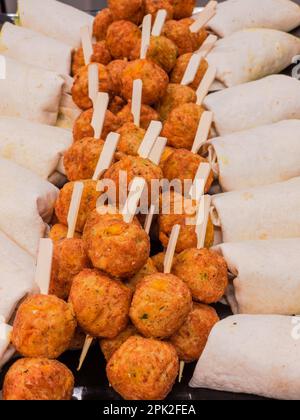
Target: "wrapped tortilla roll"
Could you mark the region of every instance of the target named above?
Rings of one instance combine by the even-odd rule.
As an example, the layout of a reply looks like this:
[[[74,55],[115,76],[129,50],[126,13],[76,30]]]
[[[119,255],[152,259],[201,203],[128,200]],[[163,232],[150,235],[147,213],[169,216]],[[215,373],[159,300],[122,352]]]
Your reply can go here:
[[[262,187],[220,194],[212,197],[213,208],[211,213],[214,225],[220,228],[222,233],[223,242],[239,242],[253,240],[284,239],[300,237],[300,177],[284,182]]]
[[[72,48],[66,44],[28,29],[9,23],[5,23],[2,28],[0,40],[0,52],[6,56],[22,62],[26,64],[38,67],[58,73],[69,75],[71,72]]]
[[[6,65],[6,78],[0,81],[0,116],[18,117],[30,120],[36,122],[49,125],[56,125],[58,114],[64,83],[64,79],[56,73],[51,72],[24,64],[9,58],[5,57]]]
[[[224,87],[230,87],[244,83],[260,79],[269,75],[279,73],[290,65],[294,57],[300,54],[300,39],[284,32],[268,29],[249,29],[237,32],[217,42],[214,48],[207,58],[208,64],[217,68],[217,81],[222,83]]]
[[[287,120],[277,123],[259,127],[246,131],[230,134],[226,136],[215,138],[209,141],[204,147],[203,154],[207,148],[209,152],[209,158],[212,164],[213,170],[224,192],[239,190],[286,181],[292,178],[300,176],[300,143],[299,139],[300,127],[300,120]]]
[[[42,178],[60,184],[65,174],[64,168],[62,162],[64,152],[71,146],[73,140],[71,131],[35,123],[21,119],[9,117],[0,117],[0,156],[28,169],[40,176]]]
[[[241,131],[289,119],[300,119],[300,81],[294,78],[283,75],[273,75],[257,81],[247,83],[220,91],[207,96],[204,101],[204,106],[210,111],[214,112],[214,125],[217,132],[221,136],[235,132]]]
[[[69,45],[74,48],[80,47],[81,43],[80,34],[80,29],[84,26],[89,26],[92,34],[93,18],[92,16],[77,9],[71,6],[67,5],[55,0],[18,0],[18,10],[21,26],[28,28],[60,41]]]
[[[198,363],[190,386],[196,388],[204,388],[237,393],[244,393],[285,400],[298,400],[300,396],[300,340],[295,339],[292,333],[295,328],[295,318],[286,316],[238,315],[226,319],[216,324],[210,335],[207,346]]]
[[[32,172],[12,162],[5,159],[0,159],[0,177],[1,181],[0,190],[0,230],[4,232],[7,236],[32,255],[36,257],[40,238],[45,236],[48,226],[46,224],[50,222],[53,212],[54,205],[58,195],[58,189]]]
[[[228,0],[218,4],[216,16],[210,20],[208,27],[214,32],[221,37],[228,36],[233,33],[240,30],[250,28],[266,28],[279,30],[289,32],[300,25],[300,7],[295,2],[288,0]]]
[[[253,241],[237,243],[228,243],[219,245],[215,249],[225,258],[230,272],[234,278],[232,284],[229,288],[227,294],[227,298],[234,314],[268,314],[289,315],[300,314],[300,238],[294,239],[290,239],[266,241]]]

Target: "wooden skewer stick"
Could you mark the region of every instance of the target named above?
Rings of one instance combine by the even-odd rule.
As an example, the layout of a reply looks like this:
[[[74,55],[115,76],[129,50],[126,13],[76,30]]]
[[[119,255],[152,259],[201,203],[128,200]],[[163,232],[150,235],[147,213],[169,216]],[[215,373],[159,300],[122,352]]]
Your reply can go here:
[[[140,146],[138,151],[138,155],[142,158],[143,158],[147,159],[151,153],[152,150],[154,145],[162,130],[162,123],[159,121],[151,121],[143,140]]]
[[[116,150],[120,138],[120,134],[112,132],[107,136],[107,137],[105,142],[96,167],[93,177],[94,182],[95,181],[99,180],[105,171],[111,166]]]
[[[211,51],[214,47],[218,39],[219,38],[215,35],[210,34],[201,46],[197,52],[199,55],[199,53],[202,54],[203,57],[206,57]]]
[[[201,198],[204,194],[205,190],[205,186],[208,180],[211,171],[211,167],[209,163],[203,162],[205,163],[200,163],[192,186],[190,192],[190,197],[194,200],[198,202],[202,199]]]
[[[135,79],[133,83],[132,101],[131,110],[134,120],[134,124],[138,127],[140,127],[140,123],[141,107],[142,99],[143,83],[141,79]]]
[[[151,227],[153,221],[154,213],[155,215],[156,205],[154,204],[153,203],[150,207],[147,217],[146,217],[144,229],[148,235],[149,235]]]
[[[151,160],[155,165],[159,165],[160,161],[167,144],[167,138],[163,137],[158,137],[153,147],[149,156],[149,160]]]
[[[201,30],[216,14],[216,8],[219,2],[215,1],[210,1],[207,5],[199,15],[197,19],[190,27],[190,32],[195,33]]]
[[[85,341],[80,357],[79,362],[79,364],[77,368],[77,371],[80,371],[82,367],[87,355],[90,348],[93,342],[94,338],[88,335],[87,334]]]
[[[160,36],[164,25],[167,17],[167,11],[164,9],[162,9],[158,11],[156,17],[152,30],[152,36]]]
[[[128,197],[123,209],[122,210],[123,219],[125,223],[132,223],[133,220],[135,216],[138,205],[146,185],[146,183],[145,179],[139,177],[135,177],[133,181],[129,192]]]
[[[190,60],[182,79],[181,84],[181,85],[186,86],[193,82],[195,78],[203,58],[203,55],[199,53],[195,54],[193,54]]]
[[[178,382],[180,383],[182,382],[183,374],[185,366],[185,362],[184,361],[180,361],[179,375]]]
[[[209,66],[198,88],[196,93],[197,95],[197,105],[202,105],[204,99],[207,95],[211,86],[215,79],[216,78],[217,70],[214,66]]]
[[[164,261],[164,273],[166,274],[170,274],[172,270],[172,266],[177,243],[179,236],[181,228],[181,226],[179,225],[174,225],[172,231],[168,245]]]
[[[91,58],[93,54],[93,47],[91,37],[90,30],[88,26],[85,26],[80,29],[80,30],[82,45],[85,63],[86,66],[90,64]]]
[[[94,130],[94,138],[96,139],[100,139],[102,134],[105,118],[109,102],[109,97],[108,93],[99,92],[97,96],[96,104],[94,110],[91,124]]]
[[[205,111],[202,115],[200,120],[195,138],[192,148],[191,152],[197,155],[202,145],[207,142],[212,124],[213,120],[213,113],[209,111]]]
[[[53,241],[50,239],[45,239],[40,239],[38,255],[36,271],[35,276],[35,281],[39,288],[41,294],[47,295],[49,294],[49,290],[51,277],[53,256]]]
[[[70,206],[67,219],[68,223],[68,228],[67,239],[71,239],[73,238],[75,233],[77,220],[79,212],[84,186],[85,185],[81,182],[76,182],[74,185]]]
[[[198,210],[197,218],[196,223],[197,245],[197,248],[200,249],[204,248],[208,222],[209,218],[209,215],[212,199],[210,195],[206,195],[201,198]]]
[[[141,59],[146,59],[148,49],[150,45],[151,32],[152,20],[152,16],[153,15],[149,14],[144,17],[143,21],[142,34],[142,38],[140,56]]]
[[[89,98],[92,100],[94,109],[95,109],[96,105],[97,96],[99,91],[99,78],[98,65],[97,63],[93,63],[88,66],[88,84]]]

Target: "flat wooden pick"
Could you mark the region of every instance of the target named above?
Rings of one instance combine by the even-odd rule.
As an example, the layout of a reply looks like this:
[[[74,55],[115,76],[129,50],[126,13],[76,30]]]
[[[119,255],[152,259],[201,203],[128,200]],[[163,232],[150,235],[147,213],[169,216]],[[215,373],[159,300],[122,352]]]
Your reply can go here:
[[[94,109],[96,105],[97,96],[99,91],[99,78],[98,65],[97,63],[93,63],[88,66],[88,82],[89,98],[92,100],[93,104]]]
[[[164,9],[162,9],[158,11],[156,17],[152,30],[152,36],[160,36],[164,25],[167,17],[167,11]]]
[[[84,186],[85,185],[81,182],[76,182],[74,185],[71,201],[70,205],[67,219],[68,223],[68,229],[67,238],[71,240],[74,236],[76,228],[77,220],[79,212],[82,197]]]
[[[204,196],[203,195],[199,206],[196,223],[197,244],[197,248],[200,249],[204,248],[208,222],[209,218],[210,209],[212,200],[211,196],[207,195]]]
[[[205,186],[208,180],[211,171],[211,167],[209,163],[204,162],[199,164],[199,166],[192,186],[190,192],[190,197],[198,202],[199,202],[205,191]]]
[[[218,2],[216,1],[210,1],[200,14],[196,21],[190,26],[190,32],[195,33],[201,30],[216,14],[216,9]]]
[[[102,134],[106,114],[108,107],[109,101],[109,97],[108,93],[100,92],[102,93],[98,93],[96,103],[93,114],[91,125],[93,127],[94,131],[94,138],[96,139],[100,139]]]
[[[165,274],[169,274],[171,273],[174,256],[176,249],[177,244],[181,228],[181,226],[179,225],[174,225],[172,231],[168,245],[164,261],[164,272]]]
[[[107,137],[103,147],[102,152],[100,155],[94,174],[93,179],[95,181],[99,180],[105,171],[111,166],[117,147],[120,138],[120,134],[111,132]]]
[[[198,88],[196,93],[197,95],[197,104],[201,106],[203,102],[208,93],[210,88],[216,77],[217,71],[216,67],[213,66],[209,66]]]
[[[149,14],[144,17],[143,21],[142,34],[142,40],[141,47],[140,56],[141,60],[146,58],[148,49],[150,45],[151,32],[152,20],[152,16],[153,15]]]
[[[205,111],[202,115],[200,120],[195,138],[191,151],[195,154],[199,154],[198,153],[202,145],[207,142],[211,128],[213,120],[213,113],[210,111]]]
[[[181,85],[186,86],[193,82],[195,78],[201,63],[203,57],[201,54],[197,53],[198,54],[193,54],[191,58],[184,74],[183,78],[181,82]]]
[[[215,35],[210,34],[208,37],[204,42],[197,52],[199,54],[200,54],[205,58],[211,51],[214,47],[218,39],[219,38]]]
[[[127,200],[124,207],[122,211],[123,219],[125,223],[132,223],[133,220],[135,216],[138,205],[139,202],[143,193],[146,183],[145,179],[138,177],[136,177],[133,181],[129,192]]]
[[[78,366],[77,371],[80,371],[86,358],[90,348],[92,344],[94,339],[91,336],[87,335],[86,338],[83,349],[82,350],[79,361],[79,365]]]
[[[151,153],[152,150],[154,145],[162,130],[162,123],[159,121],[152,121],[149,126],[142,142],[138,151],[138,155],[142,158],[143,158],[147,159]]]
[[[153,204],[150,207],[149,212],[146,218],[145,223],[144,229],[148,235],[149,235],[155,212],[156,206],[157,205]]]
[[[160,161],[167,144],[167,138],[163,137],[158,137],[153,147],[149,156],[149,160],[151,160],[155,165],[159,165]]]
[[[131,112],[132,112],[134,120],[134,124],[138,127],[140,127],[140,123],[141,107],[142,99],[143,83],[141,79],[137,79],[133,82],[132,103]]]
[[[49,291],[51,276],[53,256],[53,241],[50,239],[40,239],[36,270],[35,277],[35,281],[39,288],[41,294],[48,295]]]
[[[85,26],[80,29],[80,30],[82,45],[85,63],[86,66],[90,64],[91,58],[93,54],[93,48],[91,36],[89,27],[87,26]]]

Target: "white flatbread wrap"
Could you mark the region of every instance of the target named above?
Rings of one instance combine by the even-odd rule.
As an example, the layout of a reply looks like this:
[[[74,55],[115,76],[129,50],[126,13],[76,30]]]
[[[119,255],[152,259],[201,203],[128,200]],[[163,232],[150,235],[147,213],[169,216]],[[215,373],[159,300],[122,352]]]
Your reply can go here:
[[[217,134],[221,136],[235,132],[246,130],[252,128],[277,122],[288,119],[300,119],[300,81],[294,78],[283,75],[272,75],[259,80],[232,87],[219,92],[213,93],[207,96],[204,101],[204,107],[208,110],[214,112],[214,124]]]
[[[237,31],[244,29],[257,27],[258,28],[266,28],[279,30],[288,32],[294,29],[300,25],[300,9],[299,5],[292,1],[288,0],[228,0],[218,4],[217,13],[208,23],[208,27],[214,32],[221,37],[225,37]]]
[[[300,238],[289,239],[265,241],[254,241],[235,243],[228,243],[217,246],[215,250],[224,256],[230,272],[234,278],[232,283],[227,292],[227,299],[234,314],[255,314],[300,315]]]
[[[92,30],[93,20],[92,16],[73,7],[62,3],[62,2],[54,0],[18,0],[18,10],[21,26],[28,28],[65,43],[75,48],[79,47],[81,44],[80,33],[80,28],[84,26],[89,26]]]
[[[258,29],[254,28],[236,32],[229,36],[219,40],[212,51],[207,57],[208,64],[217,68],[217,73],[216,79],[226,87],[230,87],[260,79],[269,75],[279,73],[293,63],[293,58],[300,54],[300,38],[287,33],[270,29]]]
[[[65,82],[63,78],[56,73],[30,66],[4,56],[6,64],[6,75],[5,79],[0,79],[0,116],[5,116],[18,117],[49,125],[55,125],[57,121],[59,109]]]
[[[300,237],[300,176],[285,182],[244,190],[225,193],[213,196],[212,201],[213,208],[211,214],[214,225],[220,228],[222,233],[223,242],[238,242],[254,240],[260,240],[283,239]]]
[[[26,64],[38,67],[58,73],[69,75],[71,72],[72,48],[68,45],[56,40],[26,28],[21,27],[7,22],[2,26],[0,41],[0,52],[6,56],[25,63]]]
[[[203,154],[208,148],[209,156],[213,170],[224,192],[239,190],[286,181],[292,178],[300,176],[300,120],[288,120],[260,127],[211,139],[202,149]]]
[[[295,325],[297,319],[288,316],[246,315],[237,315],[226,319],[216,324],[211,333],[206,347],[196,367],[190,386],[196,388],[204,388],[237,393],[253,394],[265,397],[286,400],[298,400],[300,396],[300,341],[293,332],[300,328]]]
[[[71,132],[60,128],[31,122],[32,121],[9,117],[0,117],[0,157],[10,160],[30,170],[38,175],[42,178],[60,184],[60,181],[65,174],[64,168],[62,162],[64,152],[71,146],[73,140]]]
[[[25,250],[35,257],[38,251],[39,239],[45,236],[50,221],[53,213],[54,205],[58,195],[59,190],[53,185],[39,177],[31,171],[5,159],[0,159],[0,177],[1,181],[0,188],[0,231],[4,232],[7,236]]]

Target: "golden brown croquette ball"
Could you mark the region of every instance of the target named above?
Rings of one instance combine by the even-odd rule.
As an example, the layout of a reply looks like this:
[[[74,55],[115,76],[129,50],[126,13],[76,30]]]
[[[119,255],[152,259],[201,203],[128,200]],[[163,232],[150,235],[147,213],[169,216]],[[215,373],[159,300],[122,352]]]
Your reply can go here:
[[[76,142],[65,152],[64,157],[64,165],[67,177],[69,181],[76,181],[84,179],[92,179],[100,156],[103,150],[104,145],[104,141],[93,138],[85,138]]]
[[[143,268],[133,277],[126,282],[126,284],[131,290],[135,291],[137,286],[145,277],[158,272],[151,258],[149,258],[147,262]]]
[[[106,370],[109,381],[113,388],[117,392],[126,400],[164,400],[172,389],[179,371],[179,361],[176,351],[172,345],[161,341],[134,336],[129,338],[113,355],[109,361]]]
[[[75,121],[73,128],[73,137],[75,142],[87,137],[94,137],[94,129],[91,124],[94,110],[91,107],[89,110],[83,111]],[[119,118],[110,111],[106,110],[105,118],[101,137],[105,140],[109,133],[117,131],[120,126],[121,126],[121,122]]]
[[[75,351],[82,350],[84,346],[86,339],[86,335],[82,329],[78,326],[77,325],[74,336],[71,342],[69,350],[71,351]]]
[[[174,19],[178,20],[181,19],[191,17],[197,4],[196,0],[169,0],[170,2],[173,6]]]
[[[94,20],[93,27],[93,36],[97,39],[95,40],[100,41],[105,40],[109,26],[113,23],[113,16],[111,10],[108,8],[104,8],[106,9],[101,10],[96,16]]]
[[[164,268],[165,252],[161,252],[151,257],[151,259],[157,271],[161,273],[164,273]],[[174,265],[176,258],[176,253],[173,258],[173,264],[171,265]]]
[[[69,348],[72,339],[74,335],[77,323],[71,306],[67,303],[53,295],[36,295],[26,298],[19,307],[14,321],[12,335],[12,342],[17,351],[24,357],[40,357],[52,359],[57,358]]]
[[[185,322],[181,327],[170,339],[171,344],[174,346],[178,354],[180,360],[184,361],[186,363],[190,363],[198,360],[204,351],[210,333],[215,324],[220,320],[215,310],[210,306],[194,303],[193,308]]]
[[[125,60],[112,60],[107,66],[107,71],[109,72],[111,80],[112,86],[112,88],[114,95],[121,95],[121,80],[122,74],[125,69],[127,66],[128,62]]]
[[[54,295],[64,300],[67,300],[69,295],[73,279],[76,275],[84,269],[90,267],[91,265],[84,248],[82,239],[65,239],[54,243],[53,260],[49,294]]]
[[[122,98],[119,96],[114,96],[110,101],[109,103],[108,110],[112,112],[112,113],[116,115],[120,112],[121,112],[125,105],[126,105],[126,101]]]
[[[225,259],[213,250],[192,248],[184,251],[178,256],[172,270],[174,274],[180,277],[187,285],[191,290],[194,300],[204,303],[209,304],[218,302],[224,295],[228,285],[227,265]]]
[[[128,324],[127,328],[123,331],[116,337],[112,339],[100,339],[99,342],[102,353],[103,353],[106,360],[108,362],[112,356],[121,346],[123,344],[131,337],[137,335],[139,335],[138,332],[134,326],[130,324]]]
[[[175,333],[181,326],[186,319],[192,307],[192,297],[189,289],[184,282],[174,275],[168,274],[157,273],[146,277],[138,284],[135,292],[130,310],[130,316],[131,320],[140,333],[146,337],[164,339],[169,337]]]
[[[74,387],[74,378],[72,372],[63,364],[55,360],[50,360],[41,358],[25,358],[17,361],[11,366],[5,377],[3,388],[3,400],[27,401],[50,400],[71,400]]]
[[[49,238],[52,239],[53,242],[56,242],[67,238],[68,231],[68,227],[65,225],[58,223],[53,226],[52,227],[49,233]],[[74,238],[81,238],[81,234],[75,231]]]
[[[180,84],[175,84],[173,83],[168,85],[168,88],[164,96],[160,101],[157,106],[157,110],[162,121],[166,121],[172,111],[179,106],[188,103],[196,103],[197,99],[197,95],[190,87],[184,86]]]
[[[183,148],[191,150],[196,136],[200,120],[202,115],[205,110],[200,106],[193,103],[185,103],[172,110],[164,124],[163,130],[161,135],[168,139],[168,145],[175,148]]]
[[[85,269],[74,278],[70,294],[69,300],[74,310],[79,326],[89,335],[96,338],[114,338],[127,327],[129,310],[132,297],[132,293],[129,288],[120,282],[112,279],[97,270]]]
[[[141,108],[140,121],[140,127],[145,130],[147,130],[149,126],[152,121],[157,121],[159,120],[159,116],[156,110],[155,110],[151,107],[147,105],[142,104]],[[133,115],[131,111],[132,105],[131,101],[129,101],[127,105],[123,107],[123,109],[117,114],[118,118],[122,121],[122,125],[123,125],[128,122],[133,122],[134,120]]]
[[[173,19],[173,15],[174,11],[173,7],[170,1],[168,0],[144,0],[145,10],[145,14],[151,14],[153,17],[153,22],[159,10],[163,9],[167,11],[167,20],[172,19]]]
[[[130,278],[140,271],[146,263],[149,257],[150,251],[150,239],[137,220],[129,224],[125,223],[121,214],[111,214],[101,215],[95,210],[90,216],[85,227],[83,238],[87,253],[93,264],[93,266],[105,272],[112,277],[121,278]]]
[[[92,101],[89,97],[88,69],[88,65],[79,70],[74,79],[74,83],[72,89],[72,97],[74,102],[80,109],[85,110],[90,109],[93,105]],[[104,65],[97,63],[98,67],[99,79],[99,91],[103,92],[107,92],[108,94],[112,94],[112,85],[109,73]]]
[[[108,0],[108,6],[111,11],[114,20],[127,20],[132,22],[138,25],[142,22],[144,14],[144,5],[143,0]]]
[[[192,56],[192,53],[188,53],[183,55],[178,58],[175,67],[174,67],[170,77],[171,82],[177,84],[181,83],[182,80],[188,65]],[[194,81],[189,85],[193,90],[197,90],[205,74],[208,69],[208,62],[204,59],[202,59],[198,70],[195,77]]]
[[[133,123],[129,123],[131,122],[125,124],[117,131],[120,135],[119,144],[118,142],[117,150],[121,157],[125,155],[138,156],[138,151],[141,144],[145,136],[146,132],[144,129],[138,127]]]
[[[143,83],[142,103],[149,105],[153,104],[159,101],[161,97],[163,97],[167,89],[169,81],[169,78],[167,74],[163,69],[153,62],[149,60],[142,60],[138,59],[129,63],[123,72],[121,81],[122,87],[122,96],[127,100],[132,100],[133,82],[137,79],[141,79]]]
[[[133,23],[125,20],[117,21],[110,25],[107,32],[106,43],[107,47],[110,52],[111,56],[115,59],[119,59],[130,58],[131,53],[135,46],[141,39],[141,32],[139,28]]]
[[[109,64],[111,62],[112,58],[109,51],[106,46],[106,41],[101,41],[93,44],[93,54],[91,57],[90,62],[95,63],[99,63],[105,65]],[[85,61],[84,57],[83,48],[81,47],[75,51],[74,50],[72,61],[72,74],[75,75],[79,72],[79,70],[85,67]]]
[[[97,181],[89,180],[83,180],[84,187],[77,222],[76,227],[76,231],[83,232],[84,227],[89,213],[93,211],[96,207],[97,201],[101,194],[101,193],[97,191]],[[62,189],[59,194],[55,207],[55,211],[60,223],[67,225],[67,220],[75,182],[68,182]]]

